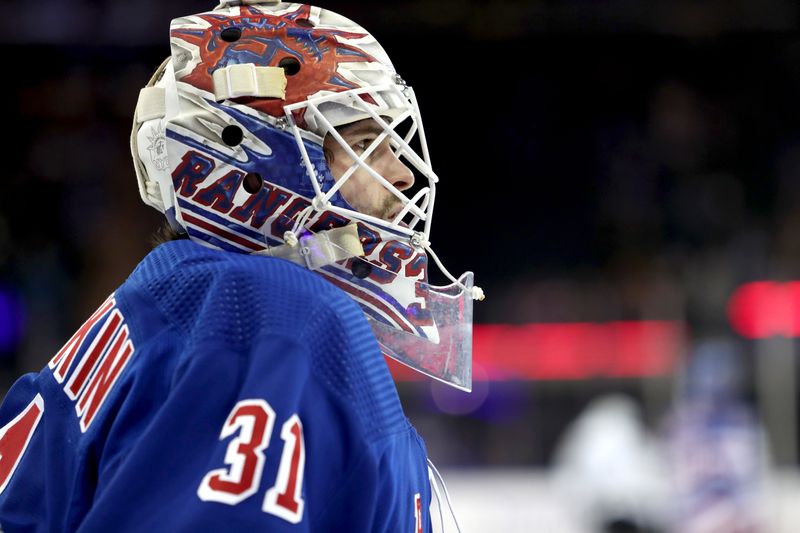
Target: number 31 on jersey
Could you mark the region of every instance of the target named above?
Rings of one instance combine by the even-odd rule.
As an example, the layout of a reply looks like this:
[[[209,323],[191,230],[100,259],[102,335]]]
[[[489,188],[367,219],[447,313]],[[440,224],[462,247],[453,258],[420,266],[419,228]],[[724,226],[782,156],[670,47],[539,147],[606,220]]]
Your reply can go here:
[[[197,491],[199,498],[204,501],[213,501],[231,505],[238,504],[258,491],[265,461],[264,450],[268,448],[276,418],[273,408],[263,399],[248,399],[237,402],[221,430],[220,441],[239,433],[228,445],[225,457],[226,468],[213,469],[205,475]],[[280,435],[284,446],[276,481],[266,493],[262,505],[262,510],[294,524],[299,523],[302,519],[304,501],[301,497],[305,458],[302,424],[298,416],[294,414],[283,424]]]

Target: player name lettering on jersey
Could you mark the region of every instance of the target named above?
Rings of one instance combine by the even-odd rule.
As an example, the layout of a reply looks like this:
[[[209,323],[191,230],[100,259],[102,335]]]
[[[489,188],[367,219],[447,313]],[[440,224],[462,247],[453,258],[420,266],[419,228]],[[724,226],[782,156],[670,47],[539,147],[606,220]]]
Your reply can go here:
[[[134,347],[130,337],[130,332],[112,294],[74,334],[49,362],[48,366],[57,382],[63,384],[63,389],[68,398],[75,402],[75,408],[79,421],[81,431],[86,432],[125,367],[134,353]]]

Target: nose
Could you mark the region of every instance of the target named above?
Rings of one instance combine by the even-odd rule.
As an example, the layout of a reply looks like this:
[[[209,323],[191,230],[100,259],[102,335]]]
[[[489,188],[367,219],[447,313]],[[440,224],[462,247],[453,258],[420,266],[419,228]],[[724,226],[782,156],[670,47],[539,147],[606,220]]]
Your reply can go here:
[[[386,169],[383,175],[394,187],[401,191],[407,190],[413,186],[415,179],[413,172],[392,150],[388,150]]]

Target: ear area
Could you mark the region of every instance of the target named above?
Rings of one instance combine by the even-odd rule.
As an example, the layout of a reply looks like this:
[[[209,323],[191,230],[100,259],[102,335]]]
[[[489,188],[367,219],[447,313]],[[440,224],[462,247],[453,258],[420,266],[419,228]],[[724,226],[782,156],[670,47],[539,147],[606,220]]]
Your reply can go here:
[[[164,120],[166,116],[166,90],[163,83],[164,75],[171,62],[168,57],[157,69],[145,87],[141,88],[134,116],[130,141],[131,152],[141,198],[147,204],[163,213],[172,205],[171,196],[166,199],[165,194],[169,195],[171,191],[163,191],[161,187],[162,174],[168,170],[168,164],[164,126]]]

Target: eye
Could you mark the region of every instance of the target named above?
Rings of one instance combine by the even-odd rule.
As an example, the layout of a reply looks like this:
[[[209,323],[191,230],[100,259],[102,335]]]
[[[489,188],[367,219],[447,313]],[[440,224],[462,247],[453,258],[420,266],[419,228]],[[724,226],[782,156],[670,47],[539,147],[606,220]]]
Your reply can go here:
[[[373,137],[367,138],[360,139],[351,145],[355,152],[365,152],[375,138]]]
[[[359,153],[365,152],[369,148],[372,143],[377,137],[376,135],[368,135],[370,136],[358,138],[352,143],[350,145],[353,149],[354,152]]]

